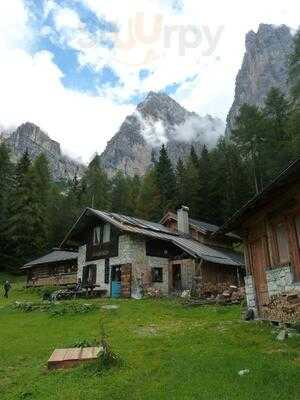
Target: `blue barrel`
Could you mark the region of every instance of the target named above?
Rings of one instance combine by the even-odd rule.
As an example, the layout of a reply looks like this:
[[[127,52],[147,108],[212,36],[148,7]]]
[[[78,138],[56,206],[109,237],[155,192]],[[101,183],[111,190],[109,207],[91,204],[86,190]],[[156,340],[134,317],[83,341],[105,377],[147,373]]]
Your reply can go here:
[[[121,282],[116,281],[112,281],[111,284],[111,297],[115,298],[119,298],[121,295]]]

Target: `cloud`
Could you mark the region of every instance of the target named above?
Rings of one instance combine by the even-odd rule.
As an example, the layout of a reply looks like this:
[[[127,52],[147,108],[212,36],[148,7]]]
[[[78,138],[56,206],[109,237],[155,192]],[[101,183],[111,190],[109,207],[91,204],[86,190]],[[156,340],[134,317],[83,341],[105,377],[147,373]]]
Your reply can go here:
[[[163,122],[160,120],[155,120],[149,117],[147,119],[143,117],[141,113],[136,110],[134,114],[137,118],[140,124],[141,128],[141,133],[144,138],[149,145],[154,148],[159,147],[163,144],[167,144],[168,140]]]
[[[177,140],[190,143],[190,142],[195,141],[205,144],[210,148],[214,146],[219,138],[224,132],[225,127],[223,121],[219,119],[214,119],[210,116],[207,116],[200,118],[197,116],[191,116],[181,124],[176,126],[175,131],[175,136]]]
[[[20,12],[11,18],[12,23],[20,23],[18,33],[15,37],[3,29],[2,33],[9,39],[0,49],[0,79],[1,95],[0,106],[1,114],[0,118],[2,126],[7,129],[27,121],[35,122],[54,139],[60,142],[63,148],[69,155],[82,157],[84,161],[88,161],[92,154],[96,151],[102,151],[107,141],[118,128],[122,121],[128,113],[133,111],[134,106],[114,104],[103,96],[92,96],[86,93],[68,89],[62,84],[63,73],[55,63],[51,51],[39,51],[33,54],[26,47],[27,39],[22,43],[22,33],[30,38],[31,34],[27,24],[28,18],[28,11],[25,7],[21,7],[22,1],[13,0],[16,6],[20,6]],[[9,26],[9,20],[3,21],[4,17],[1,13],[0,24],[1,28]],[[14,17],[18,17],[19,22],[14,20]]]

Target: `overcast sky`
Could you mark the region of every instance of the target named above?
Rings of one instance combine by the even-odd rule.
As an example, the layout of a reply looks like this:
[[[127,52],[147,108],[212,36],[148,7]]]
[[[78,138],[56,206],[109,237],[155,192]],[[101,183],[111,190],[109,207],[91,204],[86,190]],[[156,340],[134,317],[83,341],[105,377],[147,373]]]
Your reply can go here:
[[[189,110],[203,115],[208,113],[224,120],[233,99],[235,78],[243,58],[245,33],[251,30],[257,31],[259,23],[286,24],[295,29],[299,26],[300,2],[293,0],[254,0],[250,1],[220,0],[57,0],[0,0],[0,124],[6,128],[14,127],[26,121],[34,122],[62,145],[64,151],[87,162],[94,153],[103,151],[107,142],[118,129],[125,116],[133,111],[136,105],[150,90],[167,92]]]

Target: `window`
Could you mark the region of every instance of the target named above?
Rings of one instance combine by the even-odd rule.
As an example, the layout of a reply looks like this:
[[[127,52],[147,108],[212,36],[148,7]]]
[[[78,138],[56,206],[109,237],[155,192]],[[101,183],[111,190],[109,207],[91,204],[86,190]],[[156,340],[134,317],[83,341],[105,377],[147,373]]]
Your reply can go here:
[[[90,284],[95,284],[96,282],[97,269],[96,265],[88,265],[83,267],[82,280],[83,285]]]
[[[289,261],[289,249],[287,232],[284,223],[281,223],[277,225],[276,230],[276,235],[278,250],[279,259],[280,263],[284,263]]]
[[[110,242],[110,225],[111,224],[107,223],[104,225],[103,232],[103,243],[107,243]]]
[[[104,283],[107,284],[109,283],[109,259],[105,259],[105,263],[104,276]]]
[[[297,236],[298,241],[298,245],[300,248],[300,215],[296,217],[295,220],[295,225]]]
[[[101,243],[101,227],[99,226],[95,227],[94,226],[93,233],[93,245],[97,245]]]
[[[158,268],[152,268],[152,282],[163,282],[163,269],[160,267],[156,267]]]

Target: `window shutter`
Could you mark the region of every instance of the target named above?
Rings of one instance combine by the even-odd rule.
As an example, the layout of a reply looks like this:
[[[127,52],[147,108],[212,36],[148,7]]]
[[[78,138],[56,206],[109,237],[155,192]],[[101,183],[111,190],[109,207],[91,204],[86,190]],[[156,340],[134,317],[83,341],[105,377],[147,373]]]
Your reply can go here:
[[[282,263],[289,261],[289,249],[287,233],[285,225],[282,223],[277,226],[276,232],[278,247],[279,258]]]
[[[107,284],[109,283],[109,259],[105,259],[105,263],[104,278],[104,283]]]
[[[94,228],[93,233],[93,244],[96,245],[100,244],[101,242],[101,228],[102,227],[98,226]]]
[[[110,231],[111,225],[108,223],[107,222],[104,226],[103,231],[103,243],[111,242],[110,241]]]
[[[295,219],[295,224],[297,235],[298,243],[299,248],[300,246],[300,216],[297,216]]]
[[[87,283],[89,275],[89,266],[85,266],[83,267],[82,278],[82,283],[85,284]]]
[[[95,284],[96,282],[97,269],[96,265],[92,265],[88,266],[90,267],[90,280],[92,284]]]

